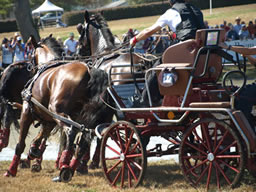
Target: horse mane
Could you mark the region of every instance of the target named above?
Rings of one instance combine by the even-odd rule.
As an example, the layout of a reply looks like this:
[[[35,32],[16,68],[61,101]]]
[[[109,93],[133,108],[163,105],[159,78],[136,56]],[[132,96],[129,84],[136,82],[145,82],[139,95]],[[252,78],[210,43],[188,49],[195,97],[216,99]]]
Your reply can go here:
[[[54,37],[48,36],[50,37],[47,37],[43,39],[42,38],[41,44],[43,44],[47,46],[56,57],[62,57],[63,51],[64,53],[64,49],[63,47]]]
[[[89,102],[86,103],[83,107],[80,113],[79,117],[77,121],[84,124],[87,128],[92,129],[93,129],[98,125],[102,123],[106,123],[107,121],[111,122],[114,111],[106,105],[103,103],[102,99],[108,103],[112,103],[113,101],[107,93],[106,89],[108,85],[108,77],[106,72],[102,70],[94,68],[93,67],[90,71],[90,79],[88,83],[88,93],[90,94],[89,98]]]
[[[100,26],[101,27],[100,29],[103,35],[106,40],[106,42],[109,48],[111,48],[111,49],[115,47],[115,38],[110,29],[108,25],[106,20],[105,19],[102,15],[103,14],[96,14],[95,17],[95,19]]]

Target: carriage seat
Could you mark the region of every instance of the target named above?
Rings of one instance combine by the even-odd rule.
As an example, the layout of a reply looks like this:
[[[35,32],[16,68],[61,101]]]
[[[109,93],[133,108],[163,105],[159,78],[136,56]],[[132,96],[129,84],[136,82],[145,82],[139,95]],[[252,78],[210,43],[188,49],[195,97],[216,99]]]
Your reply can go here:
[[[192,87],[194,87],[200,84],[215,83],[219,78],[222,72],[222,57],[213,52],[211,52],[208,63],[207,68],[204,73],[205,64],[206,58],[206,52],[204,53],[202,52],[199,56],[197,55],[200,48],[206,46],[206,42],[207,36],[210,33],[217,31],[219,35],[218,36],[218,42],[224,42],[225,36],[225,30],[215,30],[203,29],[196,32],[196,38],[189,40],[170,46],[163,54],[162,58],[163,64],[158,66],[162,68],[168,67],[166,68],[177,68],[178,76],[178,80],[175,86],[169,87],[164,87],[159,84],[160,93],[163,95],[175,96],[184,95],[188,82],[192,67],[196,67],[193,80],[192,79],[192,84],[188,93],[191,94]],[[197,65],[193,65],[197,57],[198,56],[198,59]],[[158,77],[162,73],[157,72]],[[184,67],[182,70],[181,67]],[[188,69],[184,69],[185,67]]]

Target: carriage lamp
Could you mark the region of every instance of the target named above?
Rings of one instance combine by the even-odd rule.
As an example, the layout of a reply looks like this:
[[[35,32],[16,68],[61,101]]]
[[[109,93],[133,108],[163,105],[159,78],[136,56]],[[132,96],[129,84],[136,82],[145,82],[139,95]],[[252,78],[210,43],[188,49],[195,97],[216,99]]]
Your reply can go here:
[[[169,111],[167,115],[168,119],[170,119],[170,120],[174,119],[175,116],[173,112],[171,111]]]
[[[174,68],[170,69],[166,68],[162,70],[159,76],[159,83],[164,87],[170,87],[174,85],[176,83],[178,79],[178,75],[175,69]]]

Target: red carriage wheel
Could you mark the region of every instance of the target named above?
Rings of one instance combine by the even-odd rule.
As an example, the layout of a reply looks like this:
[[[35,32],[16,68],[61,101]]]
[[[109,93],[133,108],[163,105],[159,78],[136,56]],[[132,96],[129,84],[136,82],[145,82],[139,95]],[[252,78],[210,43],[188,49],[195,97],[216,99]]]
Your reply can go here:
[[[194,186],[205,185],[207,189],[212,188],[220,188],[223,186],[227,185],[234,188],[239,182],[243,174],[245,166],[245,154],[242,147],[241,141],[236,132],[227,124],[219,120],[206,118],[207,119],[200,120],[192,124],[190,128],[185,133],[180,146],[179,155],[180,165],[186,179]]]
[[[117,186],[122,188],[129,187],[136,187],[142,181],[147,164],[146,152],[141,141],[141,138],[137,130],[134,125],[128,122],[124,121],[120,121],[111,125],[105,133],[102,140],[101,149],[101,161],[104,174],[105,178],[107,179],[111,186]]]

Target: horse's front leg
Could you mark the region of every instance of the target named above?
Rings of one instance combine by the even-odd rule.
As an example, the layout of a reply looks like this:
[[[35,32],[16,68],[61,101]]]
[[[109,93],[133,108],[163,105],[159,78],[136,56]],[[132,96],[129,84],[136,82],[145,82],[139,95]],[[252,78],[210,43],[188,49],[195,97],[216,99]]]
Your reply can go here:
[[[28,133],[29,128],[33,121],[32,116],[30,110],[29,103],[25,101],[23,103],[23,107],[20,122],[20,131],[18,144],[16,146],[15,150],[15,154],[13,158],[12,162],[8,170],[4,175],[5,176],[16,176],[17,172],[18,165],[20,161],[21,154],[22,154],[25,148],[25,140]]]

